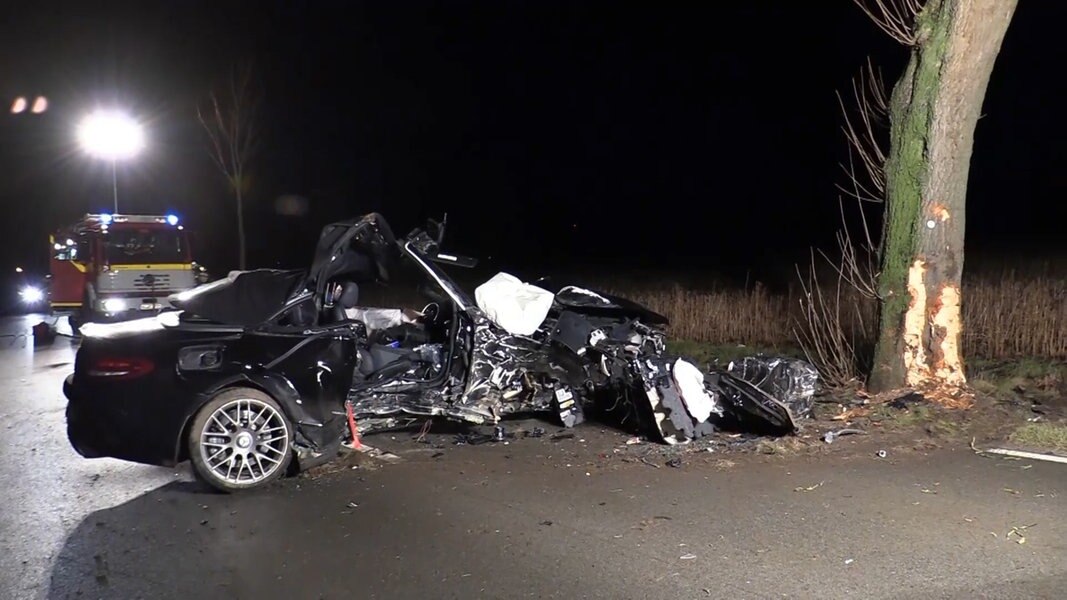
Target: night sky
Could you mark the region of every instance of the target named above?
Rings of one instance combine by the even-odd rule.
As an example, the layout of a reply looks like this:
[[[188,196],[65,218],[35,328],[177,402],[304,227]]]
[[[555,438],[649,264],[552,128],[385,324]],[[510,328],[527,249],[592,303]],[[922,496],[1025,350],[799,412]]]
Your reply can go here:
[[[837,185],[846,148],[835,92],[844,89],[869,55],[893,84],[908,55],[881,34],[849,0],[701,3],[569,2],[6,2],[0,10],[0,137],[0,199],[5,205],[3,268],[47,266],[47,231],[86,212],[111,207],[110,167],[83,154],[74,144],[74,123],[93,106],[121,106],[146,122],[149,147],[143,155],[119,168],[122,212],[177,212],[195,233],[200,260],[220,273],[236,265],[234,206],[209,159],[194,107],[237,61],[253,60],[264,97],[260,151],[251,163],[253,186],[247,215],[251,266],[305,266],[319,228],[329,221],[379,210],[402,232],[428,217],[450,213],[449,249],[529,271],[572,265],[640,265],[723,272],[788,270],[812,245],[830,247],[838,219]],[[1062,209],[1067,191],[1063,25],[1067,2],[1022,0],[999,57],[978,129],[969,189],[968,242],[970,249],[996,254],[1018,249],[1046,257],[1064,251]],[[7,107],[18,96],[47,95],[51,106],[44,115],[12,115]],[[274,201],[285,194],[307,197],[311,211],[300,217],[277,215]]]

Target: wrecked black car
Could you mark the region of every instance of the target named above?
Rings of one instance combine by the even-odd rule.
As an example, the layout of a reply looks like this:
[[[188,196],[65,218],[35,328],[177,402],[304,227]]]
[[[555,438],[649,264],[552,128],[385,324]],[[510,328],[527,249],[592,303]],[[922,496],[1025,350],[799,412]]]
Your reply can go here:
[[[668,319],[628,300],[571,285],[550,292],[502,272],[478,287],[472,299],[444,270],[443,265],[474,266],[475,260],[441,252],[444,226],[433,222],[398,240],[380,214],[326,226],[309,269],[298,271],[260,270],[230,273],[230,277],[172,296],[173,311],[132,322],[84,325],[74,373],[66,379],[68,435],[73,446],[84,457],[110,457],[169,466],[190,459],[197,477],[224,492],[254,487],[336,456],[341,444],[355,435],[410,426],[434,417],[475,424],[495,424],[511,413],[549,412],[565,426],[574,426],[592,412],[617,415],[667,443],[684,443],[722,428],[774,435],[789,434],[814,389],[814,372],[792,363],[761,363],[757,378],[729,369],[702,371],[693,362],[666,354],[663,329]],[[422,310],[384,308],[395,303],[397,290],[422,296]]]

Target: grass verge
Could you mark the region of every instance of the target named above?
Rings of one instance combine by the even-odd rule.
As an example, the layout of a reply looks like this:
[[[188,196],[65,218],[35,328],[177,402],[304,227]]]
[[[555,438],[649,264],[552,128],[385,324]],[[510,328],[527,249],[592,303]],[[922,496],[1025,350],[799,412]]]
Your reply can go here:
[[[1024,446],[1067,453],[1067,424],[1061,423],[1028,423],[1016,429],[1010,436],[1011,441]]]

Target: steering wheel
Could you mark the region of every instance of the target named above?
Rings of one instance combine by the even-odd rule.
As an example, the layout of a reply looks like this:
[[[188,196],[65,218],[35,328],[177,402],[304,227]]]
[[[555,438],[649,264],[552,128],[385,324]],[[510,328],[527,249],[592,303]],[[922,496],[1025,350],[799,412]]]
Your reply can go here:
[[[421,311],[424,321],[428,324],[435,324],[441,316],[441,309],[439,304],[435,302],[429,302]]]

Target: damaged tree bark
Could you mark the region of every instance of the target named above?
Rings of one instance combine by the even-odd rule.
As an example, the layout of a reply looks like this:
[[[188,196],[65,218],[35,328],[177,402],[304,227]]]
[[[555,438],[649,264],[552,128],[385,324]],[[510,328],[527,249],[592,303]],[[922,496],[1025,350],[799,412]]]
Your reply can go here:
[[[921,8],[915,0],[875,0],[874,8],[865,11],[896,38],[912,47],[908,67],[894,88],[890,101],[890,149],[885,166],[886,190],[879,295],[882,299],[879,331],[870,386],[875,391],[906,387],[922,388],[935,399],[951,405],[965,402],[966,380],[960,346],[961,330],[961,278],[963,269],[966,189],[975,128],[993,66],[1018,0],[930,0]],[[910,30],[900,28],[905,13],[912,18]]]

